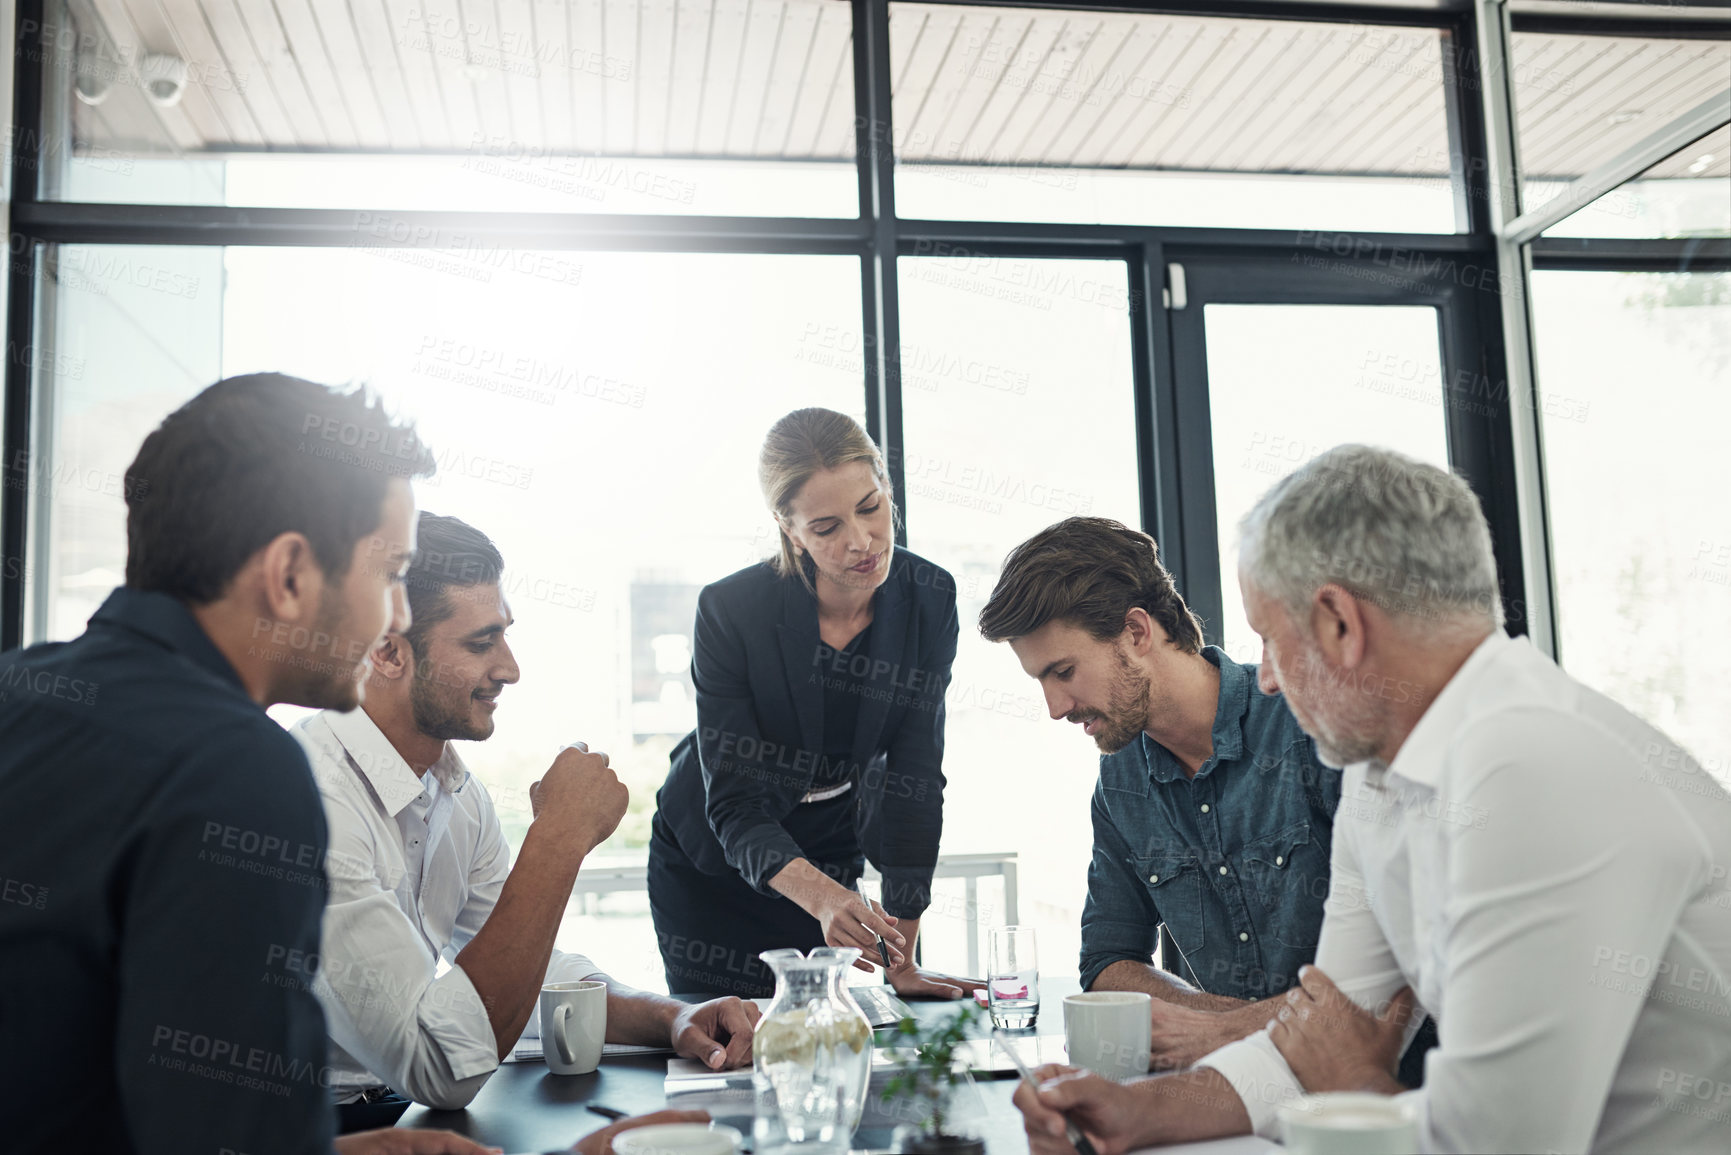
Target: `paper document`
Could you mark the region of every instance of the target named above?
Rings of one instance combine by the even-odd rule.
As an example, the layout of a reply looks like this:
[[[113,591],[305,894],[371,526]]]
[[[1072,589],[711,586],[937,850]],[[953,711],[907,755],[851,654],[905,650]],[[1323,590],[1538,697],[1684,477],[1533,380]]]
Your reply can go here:
[[[604,1045],[602,1055],[603,1059],[615,1057],[638,1056],[671,1055],[675,1053],[670,1046],[661,1046],[609,1043]],[[508,1057],[503,1062],[545,1061],[540,1037],[528,1038],[521,1039]]]
[[[517,1044],[503,1062],[545,1061],[540,1036],[539,1015],[531,1016]],[[603,1049],[603,1059],[614,1057],[659,1055],[675,1055],[675,1050],[669,1045],[643,1045],[616,1043],[606,1043]],[[750,1000],[760,1011],[766,1011],[773,1001],[769,998],[757,998]]]
[[[1129,1155],[1281,1155],[1287,1150],[1283,1146],[1252,1135],[1245,1135],[1226,1138],[1139,1149]]]
[[[666,1081],[670,1091],[674,1083],[697,1079],[725,1079],[729,1077],[742,1077],[748,1081],[752,1074],[751,1068],[744,1068],[733,1071],[717,1071],[696,1060],[686,1058],[676,1057],[668,1059]]]
[[[684,1110],[704,1109],[716,1118],[750,1115],[755,1111],[755,1093],[752,1068],[724,1072],[714,1071],[698,1061],[682,1058],[668,1059],[668,1072],[663,1086],[668,1108]]]
[[[516,1045],[503,1062],[545,1061],[540,1034],[540,1022],[538,1013],[531,1015]],[[603,1058],[639,1055],[671,1055],[675,1053],[670,1045],[643,1045],[616,1043],[605,1043],[603,1049]]]

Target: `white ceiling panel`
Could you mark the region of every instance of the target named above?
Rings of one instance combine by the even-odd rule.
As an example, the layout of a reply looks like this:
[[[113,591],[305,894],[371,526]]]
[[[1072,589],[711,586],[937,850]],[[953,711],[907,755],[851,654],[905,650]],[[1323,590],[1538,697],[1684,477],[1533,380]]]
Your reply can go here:
[[[845,160],[854,153],[851,8],[842,0],[147,0],[68,0],[72,20],[99,33],[121,79],[101,106],[74,105],[82,147],[183,152],[246,150],[469,151],[480,141],[504,141],[523,149],[617,154]],[[1195,171],[1437,175],[1449,159],[1441,79],[1446,41],[1435,29],[899,2],[891,6],[891,69],[898,157],[904,162],[1039,165]],[[1520,33],[1513,40],[1513,75],[1523,163],[1532,177],[1579,176],[1731,82],[1731,42]],[[184,58],[193,77],[178,105],[158,109],[138,91],[137,60],[151,52]],[[1724,176],[1731,151],[1718,137],[1655,168],[1650,176]]]
[[[1731,83],[1731,40],[1658,40],[1521,33],[1514,36],[1514,90],[1521,162],[1531,177],[1574,177],[1589,171],[1647,137]]]

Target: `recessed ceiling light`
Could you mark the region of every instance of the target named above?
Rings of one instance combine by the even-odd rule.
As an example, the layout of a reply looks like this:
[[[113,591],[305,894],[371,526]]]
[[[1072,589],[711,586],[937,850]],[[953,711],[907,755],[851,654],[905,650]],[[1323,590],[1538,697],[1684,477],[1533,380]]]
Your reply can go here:
[[[1705,153],[1687,167],[1689,172],[1698,174],[1704,171],[1715,161],[1716,157],[1715,153]]]
[[[1643,115],[1643,110],[1633,110],[1628,109],[1615,112],[1607,116],[1607,123],[1611,125],[1619,125],[1628,123],[1637,119]]]

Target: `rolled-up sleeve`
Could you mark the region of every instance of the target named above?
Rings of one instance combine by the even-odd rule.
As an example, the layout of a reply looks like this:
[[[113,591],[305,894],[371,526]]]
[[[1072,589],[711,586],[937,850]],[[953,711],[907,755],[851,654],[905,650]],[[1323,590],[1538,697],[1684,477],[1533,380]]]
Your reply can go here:
[[[461,966],[437,975],[437,961],[392,894],[381,888],[373,867],[375,850],[364,821],[343,801],[326,798],[332,845],[326,862],[331,891],[323,922],[323,956],[316,990],[325,1009],[331,1039],[397,1092],[434,1108],[457,1109],[466,1106],[498,1064],[497,1046],[486,1006]]]
[[[489,793],[479,780],[471,777],[463,792],[475,791],[469,803],[473,806],[478,837],[467,879],[467,897],[453,925],[451,940],[444,953],[452,961],[475,938],[495,910],[511,868],[511,852]],[[583,981],[601,975],[601,968],[585,955],[552,950],[543,983]],[[516,1046],[539,1038],[539,1009],[532,1009]],[[474,1092],[466,1087],[472,1081],[477,1089],[487,1078],[484,1072],[470,1080],[453,1080],[452,1095],[471,1099]]]
[[[744,649],[734,629],[720,611],[712,588],[700,593],[694,629],[692,670],[698,719],[698,751],[705,792],[706,817],[727,861],[751,887],[768,896],[776,894],[768,881],[804,852],[780,822],[802,795],[812,771],[804,770],[805,783],[765,752],[781,750],[775,743],[765,744],[759,731],[749,678],[743,666]]]
[[[604,973],[602,968],[586,956],[582,954],[553,950],[546,974],[546,983],[575,982],[601,978]]]
[[[1116,961],[1152,962],[1160,917],[1139,877],[1130,870],[1130,850],[1107,810],[1102,785],[1097,785],[1090,805],[1094,839],[1087,879],[1087,892],[1082,919],[1080,969],[1082,990],[1088,990],[1106,968]]]
[[[475,791],[473,804],[478,837],[468,875],[466,900],[456,919],[445,955],[452,961],[475,938],[495,910],[511,869],[511,853],[494,805],[483,783],[472,777],[464,789]],[[602,968],[584,955],[554,949],[551,953],[544,981],[548,983],[582,981],[602,973]]]

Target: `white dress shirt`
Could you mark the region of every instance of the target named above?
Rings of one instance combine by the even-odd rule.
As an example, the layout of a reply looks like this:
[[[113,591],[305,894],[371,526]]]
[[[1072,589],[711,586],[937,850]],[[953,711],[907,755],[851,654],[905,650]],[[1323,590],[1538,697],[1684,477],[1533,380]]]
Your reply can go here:
[[[386,1085],[415,1101],[446,1109],[465,1107],[498,1064],[498,1047],[487,1012],[464,970],[454,964],[439,975],[440,959],[450,962],[473,939],[493,910],[510,869],[509,851],[490,797],[451,748],[419,778],[363,710],[346,713],[324,711],[299,723],[292,731],[306,750],[323,799],[330,834],[326,868],[331,890],[322,925],[322,955],[314,988],[324,1008],[330,1036],[330,1085],[338,1103],[353,1100],[363,1089]],[[588,958],[554,950],[546,975],[547,982],[586,980],[600,971]]]
[[[1731,1152],[1731,796],[1672,741],[1608,699],[1573,680],[1529,644],[1495,631],[1433,700],[1390,766],[1364,762],[1347,768],[1334,833],[1331,885],[1315,963],[1360,1006],[1375,1006],[1407,984],[1439,1024],[1440,1046],[1427,1055],[1424,1087],[1400,1095],[1416,1108],[1423,1152]],[[1277,1138],[1277,1109],[1301,1090],[1265,1031],[1204,1057],[1242,1097],[1257,1134]]]

